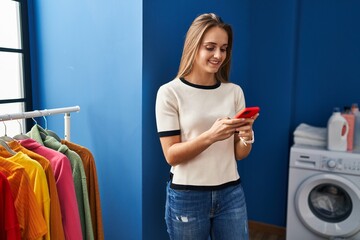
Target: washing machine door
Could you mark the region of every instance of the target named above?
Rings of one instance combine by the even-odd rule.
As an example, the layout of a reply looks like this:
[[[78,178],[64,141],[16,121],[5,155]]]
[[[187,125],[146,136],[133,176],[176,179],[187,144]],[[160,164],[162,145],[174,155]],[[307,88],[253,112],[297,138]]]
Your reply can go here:
[[[345,178],[338,175],[330,174],[320,174],[307,178],[299,187],[295,196],[295,207],[298,216],[307,228],[317,234],[324,237],[348,237],[353,235],[360,230],[360,189],[352,182]]]

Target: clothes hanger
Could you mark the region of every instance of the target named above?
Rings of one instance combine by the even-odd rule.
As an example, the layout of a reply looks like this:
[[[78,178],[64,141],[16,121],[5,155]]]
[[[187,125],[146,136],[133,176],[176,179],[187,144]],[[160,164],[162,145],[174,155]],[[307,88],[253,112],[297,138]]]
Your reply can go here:
[[[7,136],[7,132],[6,123],[5,125],[4,121],[2,121],[4,125],[5,129],[5,134],[4,136],[0,138],[0,145],[4,147],[11,155],[15,155],[17,153],[11,149],[8,145],[5,140],[6,139],[11,139],[10,141],[14,140],[13,139]],[[3,139],[4,137],[5,139]]]
[[[21,140],[30,138],[30,137],[23,133],[21,124],[19,120],[17,119],[18,124],[19,122],[20,130],[20,134],[15,135],[13,138],[13,139],[17,140]]]
[[[45,129],[46,131],[48,126],[46,117],[44,116],[40,110],[39,111],[41,116],[43,117],[45,125]]]
[[[6,149],[11,155],[15,155],[17,153],[13,150],[12,150],[4,140],[0,139],[0,145]]]
[[[33,120],[35,124],[33,125],[36,126],[38,128],[42,129],[42,128],[37,122],[35,119],[35,118],[32,117],[31,119]],[[40,136],[42,140],[45,140],[46,136],[41,130],[40,132]],[[39,112],[41,113],[40,110]]]
[[[0,139],[6,142],[10,142],[14,140],[15,139],[10,138],[12,137],[7,136],[7,129],[6,125],[4,121],[1,122],[4,124],[5,133],[4,136],[1,136]]]
[[[43,118],[44,118],[45,126],[45,130],[48,135],[54,137],[57,141],[61,142],[61,138],[53,131],[48,129],[47,124],[47,120],[45,116],[41,114]],[[39,112],[41,113],[41,111]]]
[[[40,126],[34,118],[32,118],[35,123],[35,127],[36,125],[39,130],[40,138],[41,136],[42,140],[45,140],[47,135],[46,132],[46,130]],[[37,110],[44,119],[45,121],[45,128],[47,128],[47,121],[46,119],[40,110]]]

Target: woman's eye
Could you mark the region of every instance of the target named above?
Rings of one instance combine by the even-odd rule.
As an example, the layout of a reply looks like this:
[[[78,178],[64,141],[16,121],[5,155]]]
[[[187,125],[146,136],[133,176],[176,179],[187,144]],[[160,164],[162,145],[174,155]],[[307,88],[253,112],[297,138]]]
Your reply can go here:
[[[210,52],[217,50],[216,49],[216,47],[214,46],[205,46],[205,49]],[[223,53],[227,51],[227,49],[225,48],[220,48],[220,51]]]

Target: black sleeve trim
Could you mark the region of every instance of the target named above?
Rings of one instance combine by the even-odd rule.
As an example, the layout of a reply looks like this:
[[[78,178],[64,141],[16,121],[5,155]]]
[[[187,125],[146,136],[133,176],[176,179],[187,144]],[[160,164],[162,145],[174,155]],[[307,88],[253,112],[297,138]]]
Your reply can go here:
[[[159,137],[163,137],[172,136],[180,135],[181,131],[180,133],[180,130],[174,130],[170,131],[166,131],[158,132]]]

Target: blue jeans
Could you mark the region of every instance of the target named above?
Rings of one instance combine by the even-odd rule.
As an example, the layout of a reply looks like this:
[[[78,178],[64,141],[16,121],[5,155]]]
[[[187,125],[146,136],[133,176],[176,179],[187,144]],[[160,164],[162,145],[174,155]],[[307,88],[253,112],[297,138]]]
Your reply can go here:
[[[165,210],[165,219],[169,236],[171,240],[208,240],[209,236],[213,240],[248,240],[248,226],[246,206],[244,193],[241,184],[234,186],[230,186],[220,190],[212,191],[177,190],[170,188],[170,183],[167,184],[167,194]]]

